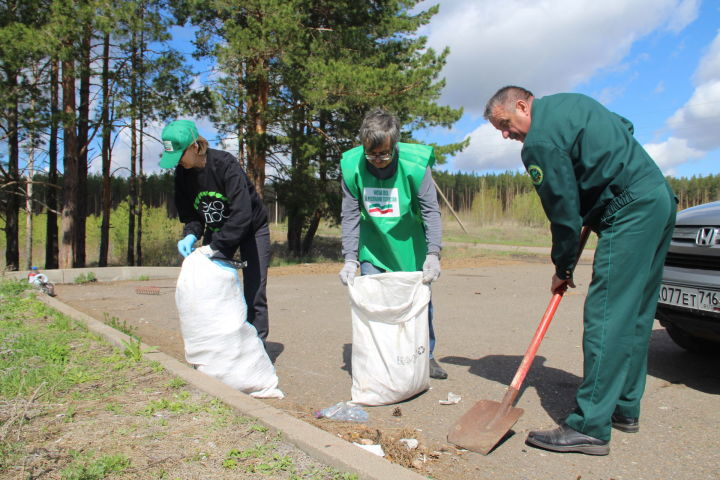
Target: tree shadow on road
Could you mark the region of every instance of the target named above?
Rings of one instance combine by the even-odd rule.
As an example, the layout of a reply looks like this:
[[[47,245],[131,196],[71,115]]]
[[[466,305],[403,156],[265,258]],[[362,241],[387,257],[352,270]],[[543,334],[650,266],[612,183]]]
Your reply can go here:
[[[581,381],[580,377],[560,369],[543,366],[546,358],[541,356],[536,356],[521,388],[520,397],[528,387],[535,387],[543,408],[551,418],[559,422],[565,418],[574,408],[574,394]],[[443,357],[440,362],[469,367],[469,373],[500,383],[506,386],[510,384],[522,360],[523,356],[509,355],[490,355],[477,359],[472,359],[464,357],[449,356]],[[502,401],[502,397],[497,398],[484,398],[490,400]]]
[[[720,356],[702,356],[688,352],[675,344],[664,329],[657,329],[652,332],[648,355],[648,374],[667,381],[673,384],[682,384],[690,388],[709,394],[720,395]]]

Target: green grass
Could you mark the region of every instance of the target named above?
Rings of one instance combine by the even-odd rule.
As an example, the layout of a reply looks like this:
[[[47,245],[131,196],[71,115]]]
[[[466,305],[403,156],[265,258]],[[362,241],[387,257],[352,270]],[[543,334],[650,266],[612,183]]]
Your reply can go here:
[[[294,257],[288,254],[284,241],[273,241],[271,248],[271,259],[270,266],[283,266],[307,263],[342,262],[340,233],[338,229],[337,236],[316,236],[310,254],[302,257]],[[275,238],[274,234],[271,238]]]
[[[343,473],[331,468],[299,471],[292,458],[286,455],[280,455],[274,452],[275,444],[259,444],[243,450],[233,449],[227,452],[222,463],[224,469],[233,470],[242,469],[248,473],[271,475],[286,471],[290,480],[358,480],[358,476],[354,474]]]
[[[1,282],[0,287],[0,302],[3,308],[0,314],[0,349],[3,353],[0,357],[0,370],[3,374],[0,378],[0,396],[11,397],[28,395],[34,392],[39,395],[49,392],[64,391],[73,386],[97,375],[90,370],[90,359],[85,356],[91,337],[84,326],[53,310],[29,296],[19,295],[30,286],[24,282]],[[26,318],[39,318],[47,319],[43,327],[25,322]]]
[[[126,320],[123,320],[121,323],[118,317],[112,316],[112,317],[106,312],[104,312],[104,323],[109,326],[131,337],[139,338],[135,332],[137,328],[133,326],[128,324]]]
[[[0,403],[6,406],[0,439],[0,475],[25,472],[24,478],[58,478],[64,480],[98,480],[106,478],[179,478],[175,474],[186,470],[186,462],[201,462],[193,471],[205,471],[210,465],[218,470],[232,468],[232,460],[237,463],[236,467],[263,478],[274,474],[296,480],[358,480],[355,476],[324,467],[300,472],[291,455],[279,452],[280,435],[272,434],[255,419],[243,416],[217,399],[205,396],[191,389],[184,389],[186,382],[163,371],[158,363],[143,359],[136,339],[130,341],[139,348],[129,356],[107,344],[80,323],[48,307],[37,299],[27,282],[3,280],[0,284],[0,390]],[[161,445],[173,440],[173,431],[186,431],[189,437],[217,435],[215,442],[238,432],[236,452],[223,456],[222,451],[204,450],[191,451],[159,467],[147,466],[147,458]],[[66,438],[73,443],[65,447],[53,444],[51,456],[44,447],[49,438]],[[103,439],[87,449],[85,435],[89,438]]]
[[[445,205],[441,205],[443,228],[443,242],[448,243],[458,242],[550,247],[551,239],[548,223],[535,193],[515,195],[506,207],[489,191],[486,195],[477,195],[471,208],[457,212],[467,232],[462,230],[455,218]],[[182,234],[182,224],[176,219],[168,218],[165,208],[146,208],[143,213],[143,266],[179,266],[181,262],[176,243]],[[271,223],[271,266],[284,266],[304,263],[341,262],[341,227],[333,222],[321,221],[309,255],[298,258],[289,255],[286,248],[287,234],[287,223]],[[111,224],[109,265],[126,265],[128,207],[124,203],[111,212]],[[87,218],[86,233],[86,255],[88,268],[97,266],[101,218],[92,216]],[[33,220],[33,264],[40,266],[44,265],[45,215],[34,215]],[[23,228],[20,234],[20,264],[23,269],[27,262]],[[26,213],[20,212],[20,225],[24,225]],[[0,234],[0,247],[5,248],[5,236]],[[92,278],[82,277],[77,282],[92,281]],[[0,257],[0,269],[5,259]],[[145,275],[139,280],[148,280]],[[594,243],[587,246],[593,248]]]
[[[182,233],[183,225],[176,219],[168,218],[166,208],[147,208],[143,209],[143,240],[142,244],[143,254],[143,264],[147,266],[179,266],[182,258],[178,255],[176,244]],[[126,265],[126,260],[128,229],[128,210],[127,203],[121,203],[119,207],[111,212],[108,262],[110,266]],[[97,266],[99,257],[100,233],[102,220],[101,216],[89,216],[86,220],[86,260],[88,268]],[[32,256],[32,264],[41,267],[45,264],[46,218],[45,214],[33,215]],[[19,213],[19,224],[20,268],[25,269],[28,260],[25,248],[25,233],[26,213],[23,209]],[[0,249],[5,250],[6,246],[5,234],[0,234]],[[0,268],[5,266],[4,255],[0,260]],[[4,227],[4,221],[0,218],[0,227]],[[60,219],[58,217],[58,228],[61,233]]]
[[[75,277],[73,281],[76,284],[82,284],[96,282],[97,278],[94,272],[86,272],[88,273],[81,274]]]
[[[73,459],[72,463],[61,471],[61,480],[101,480],[114,473],[121,473],[128,469],[131,465],[130,459],[123,455],[107,455],[94,459],[92,452],[71,452]]]
[[[481,228],[469,226],[463,222],[469,233],[464,233],[454,218],[443,217],[443,243],[462,243],[508,245],[546,247],[551,246],[551,238],[549,228],[521,226],[517,224],[511,223],[500,225],[486,225]]]

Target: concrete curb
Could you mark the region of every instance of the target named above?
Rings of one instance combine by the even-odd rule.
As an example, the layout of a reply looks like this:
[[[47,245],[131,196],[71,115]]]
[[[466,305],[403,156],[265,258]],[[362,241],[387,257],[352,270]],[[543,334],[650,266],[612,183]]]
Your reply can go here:
[[[177,278],[180,271],[180,267],[137,267],[119,266],[121,267],[106,267],[82,268],[38,270],[41,273],[45,274],[50,282],[57,284],[72,284],[77,277],[91,273],[94,275],[97,281],[105,281],[109,282],[114,281],[138,280],[142,277],[156,279]],[[4,279],[8,278],[17,280],[26,279],[30,271],[26,270],[23,271],[3,272],[2,277]]]
[[[255,417],[266,426],[282,433],[284,439],[319,461],[339,470],[357,474],[361,480],[421,480],[425,477],[386,460],[349,443],[330,433],[313,426],[230,387],[221,382],[198,371],[164,353],[155,351],[144,353],[146,358],[160,363],[171,373],[183,379],[196,388],[217,398],[247,415]],[[130,337],[79,311],[54,298],[38,293],[37,298],[49,306],[85,324],[89,330],[104,337],[109,343],[119,348],[124,348],[123,341],[128,341]],[[137,278],[141,273],[137,271],[137,267],[116,267],[122,269],[135,269],[133,276],[118,279]],[[71,269],[74,275],[79,275],[81,270],[91,270],[97,273],[103,269]],[[21,278],[26,278],[28,272],[14,272]],[[151,349],[150,345],[140,344],[143,350]],[[142,267],[153,269],[155,274],[161,267]],[[47,276],[55,283],[54,277]],[[162,278],[154,274],[152,278]],[[179,269],[174,268],[176,276]],[[114,274],[121,275],[120,271]]]

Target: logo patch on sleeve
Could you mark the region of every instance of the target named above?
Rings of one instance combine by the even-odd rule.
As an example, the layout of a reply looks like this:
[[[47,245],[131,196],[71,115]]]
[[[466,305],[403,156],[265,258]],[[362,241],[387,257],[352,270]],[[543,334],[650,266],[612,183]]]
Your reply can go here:
[[[528,166],[527,170],[532,180],[532,182],[536,187],[542,184],[544,176],[542,169],[537,165],[532,164]]]

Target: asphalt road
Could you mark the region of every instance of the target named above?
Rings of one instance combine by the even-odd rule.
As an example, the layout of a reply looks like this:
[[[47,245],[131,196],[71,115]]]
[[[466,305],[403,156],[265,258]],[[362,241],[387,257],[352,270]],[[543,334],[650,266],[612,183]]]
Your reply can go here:
[[[500,400],[516,370],[550,298],[549,286],[552,269],[548,264],[529,263],[445,270],[433,289],[437,338],[436,357],[449,373],[448,380],[431,380],[430,391],[396,406],[369,407],[370,426],[381,429],[418,428],[432,450],[443,452],[425,473],[439,479],[547,479],[720,480],[720,358],[705,359],[686,353],[671,341],[662,327],[656,324],[650,343],[648,379],[639,434],[613,433],[610,456],[604,457],[551,453],[526,446],[524,440],[529,430],[552,427],[573,409],[573,394],[582,374],[581,315],[591,269],[586,261],[576,271],[577,288],[566,294],[525,381],[517,405],[525,410],[510,435],[489,456],[459,451],[446,444],[445,435],[455,420],[479,399]],[[267,401],[299,416],[350,398],[351,327],[348,294],[333,272],[324,274],[271,276],[268,291],[271,323],[270,348],[286,399]],[[116,317],[117,321],[136,328],[143,341],[181,359],[183,350],[174,302],[174,280],[160,280],[148,282],[123,282],[57,286],[58,299],[99,319]],[[463,397],[458,405],[440,405],[450,391]],[[160,295],[137,294],[136,287],[159,286]],[[393,416],[392,411],[399,406],[403,416]]]

